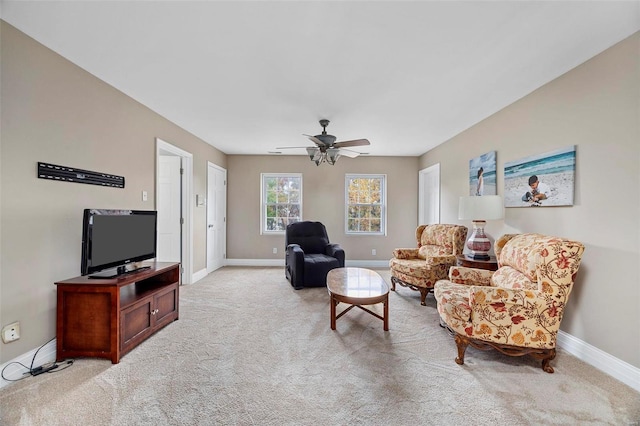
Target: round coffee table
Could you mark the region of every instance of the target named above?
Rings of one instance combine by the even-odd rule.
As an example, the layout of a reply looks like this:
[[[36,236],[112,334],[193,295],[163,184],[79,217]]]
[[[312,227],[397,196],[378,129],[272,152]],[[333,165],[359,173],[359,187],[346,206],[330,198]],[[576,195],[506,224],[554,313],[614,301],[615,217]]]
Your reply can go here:
[[[384,330],[388,332],[388,303],[389,287],[382,277],[377,272],[366,269],[360,268],[346,267],[348,268],[337,268],[330,271],[327,276],[327,286],[328,292],[331,298],[331,329],[336,331],[336,320],[342,316],[354,307],[357,307],[382,320]],[[383,315],[381,316],[361,305],[371,305],[383,302]],[[340,302],[352,305],[336,316],[336,307]]]

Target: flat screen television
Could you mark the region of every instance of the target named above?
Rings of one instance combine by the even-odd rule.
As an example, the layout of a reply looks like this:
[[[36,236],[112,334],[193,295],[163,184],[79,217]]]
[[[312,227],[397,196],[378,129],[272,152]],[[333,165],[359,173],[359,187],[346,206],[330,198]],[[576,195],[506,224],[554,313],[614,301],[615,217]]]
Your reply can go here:
[[[156,257],[157,238],[157,211],[135,210],[84,209],[83,224],[81,270],[81,275],[88,275],[92,278],[112,278],[125,273],[134,272],[126,268],[128,264],[154,258]],[[106,271],[99,274],[95,274],[101,271]]]

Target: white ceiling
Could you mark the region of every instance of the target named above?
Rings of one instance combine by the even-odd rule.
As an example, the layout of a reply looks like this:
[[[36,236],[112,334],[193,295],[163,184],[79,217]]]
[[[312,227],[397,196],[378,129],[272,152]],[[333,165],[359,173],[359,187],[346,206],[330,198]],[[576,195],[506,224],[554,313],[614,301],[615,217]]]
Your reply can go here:
[[[640,29],[640,1],[491,1],[321,1],[171,1],[1,1],[1,18],[51,49],[106,82],[227,154],[265,154],[280,146],[310,146],[301,133],[319,134],[321,117],[332,120],[327,130],[341,140],[368,138],[372,145],[361,150],[372,155],[419,156]],[[305,155],[304,149],[294,149],[284,153]]]

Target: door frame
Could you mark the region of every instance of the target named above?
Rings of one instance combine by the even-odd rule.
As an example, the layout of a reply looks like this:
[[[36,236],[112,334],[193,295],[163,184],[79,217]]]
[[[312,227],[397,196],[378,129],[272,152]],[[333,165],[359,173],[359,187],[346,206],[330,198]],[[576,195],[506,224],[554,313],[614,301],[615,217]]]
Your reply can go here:
[[[224,251],[222,263],[219,267],[226,266],[226,223],[227,209],[227,186],[225,183],[224,190],[224,224],[223,253]],[[227,177],[227,170],[224,168],[213,163],[209,161],[207,163],[207,198],[210,199],[209,194],[209,185],[208,187],[210,169],[213,168],[218,170],[224,173],[224,180],[226,183]],[[207,236],[206,251],[206,267],[207,273],[211,273],[215,269],[211,268],[208,261],[209,257],[208,249],[209,247],[208,242],[209,236],[208,227],[206,235]],[[208,221],[209,215],[209,209],[213,207],[210,202],[207,202],[207,226],[209,225]]]
[[[440,201],[441,197],[440,188],[440,163],[438,163],[419,171],[419,201],[418,224],[430,224],[426,217],[427,210],[425,207],[426,200],[424,195],[426,188],[425,184],[427,177],[434,176],[437,178],[438,185],[437,208],[437,221],[434,223],[440,223]]]
[[[193,155],[159,138],[156,138],[156,174],[155,205],[157,210],[159,205],[158,201],[159,193],[159,159],[161,155],[165,155],[178,156],[182,158],[182,163],[183,173],[182,178],[181,199],[182,213],[184,222],[181,234],[182,240],[182,284],[189,284],[193,282],[193,213],[191,203],[188,201],[193,199]]]

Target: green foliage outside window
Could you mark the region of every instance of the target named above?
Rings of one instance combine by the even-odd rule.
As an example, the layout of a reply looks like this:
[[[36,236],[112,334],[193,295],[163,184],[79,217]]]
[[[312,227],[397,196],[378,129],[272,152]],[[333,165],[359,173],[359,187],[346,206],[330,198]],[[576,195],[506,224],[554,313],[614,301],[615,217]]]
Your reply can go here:
[[[264,216],[265,220],[264,227],[264,231],[284,231],[287,224],[301,221],[301,177],[297,176],[279,175],[263,175],[263,184]]]
[[[384,176],[377,176],[373,177],[347,177],[347,195],[348,199],[347,214],[347,231],[355,233],[380,233],[384,232],[383,226],[384,190]]]

